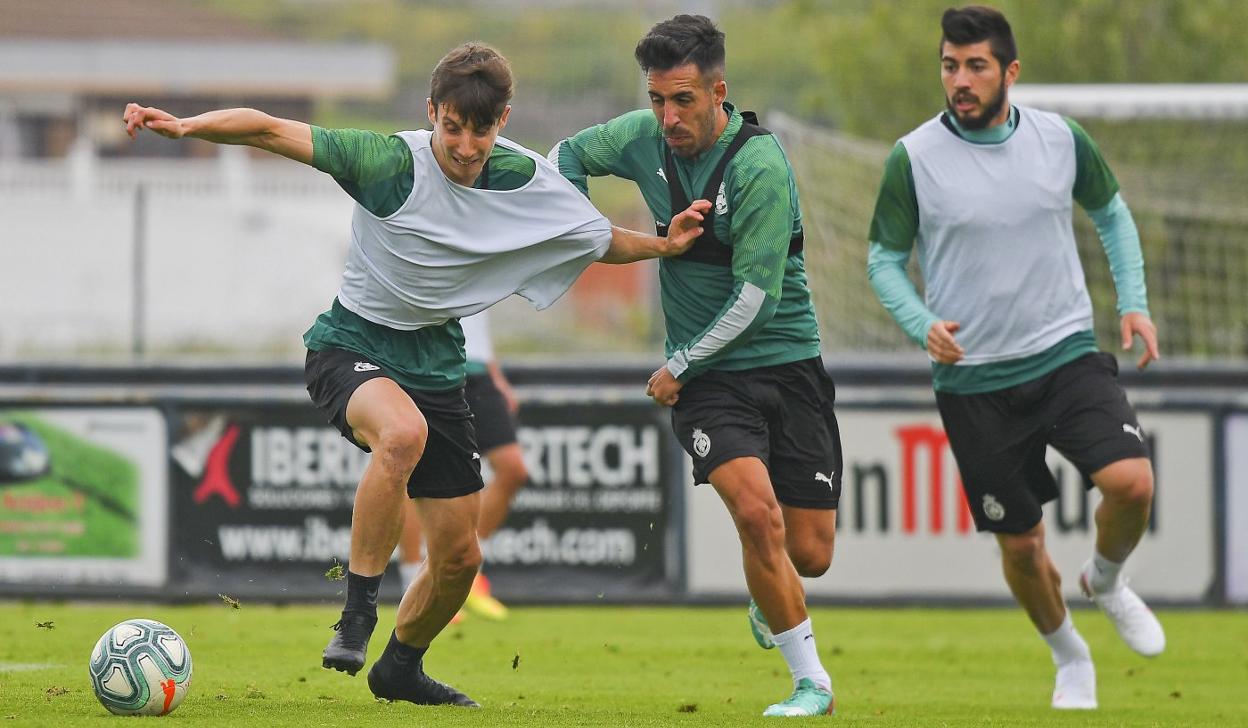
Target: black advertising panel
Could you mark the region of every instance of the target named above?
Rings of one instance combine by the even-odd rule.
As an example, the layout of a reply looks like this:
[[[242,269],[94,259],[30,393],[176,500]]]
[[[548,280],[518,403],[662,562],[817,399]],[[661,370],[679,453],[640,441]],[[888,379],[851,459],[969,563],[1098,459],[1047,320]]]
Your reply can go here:
[[[223,407],[183,406],[173,410],[170,425],[170,478],[173,506],[170,543],[171,597],[196,598],[221,594],[240,599],[337,599],[344,585],[325,576],[335,563],[347,564],[354,490],[370,456],[349,443],[309,405],[264,403]],[[675,497],[681,461],[664,410],[646,402],[580,401],[560,404],[533,402],[523,405],[518,433],[532,479],[518,494],[506,523],[483,544],[487,572],[501,598],[522,601],[622,601],[669,597],[678,593],[681,566]],[[396,598],[400,588],[394,563],[383,586],[383,598]]]
[[[171,539],[171,576],[183,596],[196,597],[224,594],[236,598],[254,597],[303,599],[335,596],[342,588],[341,582],[330,582],[325,575],[337,560],[345,565],[349,551],[351,513],[355,488],[369,456],[343,439],[311,405],[267,404],[223,408],[187,407],[177,408],[171,422],[170,479],[174,505]]]
[[[682,461],[668,422],[668,411],[647,401],[624,402],[532,402],[522,405],[518,435],[530,473],[530,481],[517,493],[505,524],[483,544],[486,571],[497,594],[504,599],[629,601],[673,596],[680,587],[681,554],[678,520]]]

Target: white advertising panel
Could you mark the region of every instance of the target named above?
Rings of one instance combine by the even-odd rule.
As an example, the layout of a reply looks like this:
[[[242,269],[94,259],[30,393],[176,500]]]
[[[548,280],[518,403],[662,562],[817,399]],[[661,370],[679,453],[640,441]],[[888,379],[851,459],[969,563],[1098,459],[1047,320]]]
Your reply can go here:
[[[1226,511],[1226,596],[1229,601],[1240,604],[1248,604],[1248,414],[1237,414],[1227,418],[1225,435]]]
[[[166,583],[168,519],[167,432],[164,418],[156,408],[30,408],[0,409],[0,586],[107,585],[161,586]]]
[[[994,536],[977,533],[963,499],[957,469],[938,415],[932,409],[841,409],[837,412],[845,456],[843,484],[833,565],[826,575],[805,581],[810,595],[834,598],[1008,598]],[[1214,578],[1213,419],[1208,414],[1153,411],[1140,413],[1144,434],[1152,443],[1156,476],[1156,496],[1152,523],[1124,572],[1142,595],[1181,602],[1203,599]],[[699,486],[688,497],[688,583],[691,594],[712,595],[745,594],[737,536],[723,504],[710,486]],[[1063,588],[1071,598],[1077,594],[1076,572],[1093,551],[1098,491],[1086,491],[1077,469],[1050,449],[1048,459],[1060,486],[1060,497],[1045,507],[1047,546],[1063,576]]]

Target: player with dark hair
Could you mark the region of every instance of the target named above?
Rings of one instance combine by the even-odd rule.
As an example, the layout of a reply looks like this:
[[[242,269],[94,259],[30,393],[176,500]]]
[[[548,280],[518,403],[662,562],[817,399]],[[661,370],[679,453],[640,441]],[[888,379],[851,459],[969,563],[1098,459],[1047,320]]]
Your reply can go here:
[[[710,206],[701,200],[673,219],[670,238],[658,238],[613,227],[544,158],[499,136],[509,116],[512,81],[510,65],[494,48],[470,42],[447,53],[433,71],[427,113],[433,131],[407,131],[388,136],[366,131],[325,129],[247,109],[218,110],[182,120],[156,108],[128,105],[123,116],[131,136],[143,128],[170,138],[193,137],[219,143],[251,145],[310,165],[331,175],[356,202],[344,279],[332,305],[305,334],[307,387],[312,398],[348,440],[373,454],[355,493],[345,608],[323,656],[323,666],[355,674],[365,663],[367,643],[375,625],[378,585],[401,531],[403,495],[414,497],[428,546],[428,568],[406,590],[388,646],[368,674],[369,687],[377,697],[426,704],[477,705],[464,694],[427,676],[422,661],[429,645],[463,603],[481,561],[477,532],[482,483],[475,434],[463,391],[465,358],[459,320],[517,292],[541,309],[553,303],[592,261],[621,263],[682,252],[700,232],[701,212]]]
[[[944,12],[939,60],[948,109],[901,139],[888,157],[870,231],[869,278],[880,300],[905,332],[931,357],[936,398],[977,529],[994,533],[1001,548],[1004,575],[1009,587],[1051,649],[1056,668],[1054,708],[1088,709],[1097,707],[1095,672],[1088,645],[1075,630],[1060,590],[1060,576],[1046,550],[1041,506],[1058,494],[1044,455],[1050,445],[1067,457],[1100,492],[1095,551],[1078,576],[1081,589],[1109,616],[1123,640],[1138,653],[1151,656],[1163,651],[1166,637],[1157,619],[1119,574],[1147,527],[1153,495],[1153,476],[1148,450],[1134,412],[1118,382],[1116,358],[1099,351],[1093,332],[1092,309],[1071,225],[1074,201],[1090,214],[1108,256],[1117,294],[1123,350],[1139,335],[1144,345],[1139,368],[1158,358],[1156,330],[1149,316],[1139,236],[1116,180],[1091,137],[1072,119],[1008,103],[1008,91],[1020,72],[1011,28],[1000,11],[973,5]],[[926,286],[926,301],[920,298],[905,269],[916,249]]]
[[[801,716],[833,712],[832,681],[818,658],[800,576],[820,577],[831,565],[842,465],[839,435],[833,410],[834,386],[820,358],[820,342],[804,266],[802,221],[793,171],[775,136],[726,101],[724,35],[706,16],[680,15],[655,25],[636,46],[635,57],[646,77],[651,106],[584,130],[558,144],[550,154],[563,174],[588,193],[588,176],[613,175],[635,181],[658,227],[687,200],[703,196],[716,202],[700,240],[685,254],[660,261],[659,271],[668,360],[648,381],[647,394],[671,408],[674,432],[694,461],[695,483],[710,483],[726,504],[741,541],[746,582],[752,598],[748,616],[757,641],[767,649],[778,645],[794,679],[792,696],[765,709],[765,716]]]

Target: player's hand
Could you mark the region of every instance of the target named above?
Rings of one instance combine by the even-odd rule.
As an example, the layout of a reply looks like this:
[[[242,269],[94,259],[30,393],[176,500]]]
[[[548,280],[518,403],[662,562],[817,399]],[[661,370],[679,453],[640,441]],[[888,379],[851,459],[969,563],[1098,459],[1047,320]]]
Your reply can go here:
[[[649,379],[646,390],[646,395],[652,398],[657,404],[670,407],[678,401],[678,393],[683,386],[671,373],[665,365],[654,372]]]
[[[1152,361],[1160,359],[1156,327],[1146,314],[1139,312],[1129,312],[1123,316],[1120,323],[1121,335],[1121,343],[1123,351],[1129,351],[1132,347],[1134,336],[1138,335],[1144,343],[1145,350],[1137,363],[1137,368],[1142,370]]]
[[[186,132],[182,120],[162,110],[152,107],[144,107],[135,103],[128,103],[122,118],[126,126],[126,132],[131,138],[135,138],[139,129],[147,129],[164,137],[176,139],[183,137]]]
[[[682,254],[690,248],[703,231],[701,226],[705,213],[711,209],[711,202],[699,199],[691,203],[689,207],[672,218],[668,231],[666,246],[660,254],[665,257]]]
[[[929,328],[926,340],[926,348],[930,356],[937,362],[943,364],[953,364],[964,358],[965,352],[953,335],[960,329],[960,324],[953,321],[938,321]]]

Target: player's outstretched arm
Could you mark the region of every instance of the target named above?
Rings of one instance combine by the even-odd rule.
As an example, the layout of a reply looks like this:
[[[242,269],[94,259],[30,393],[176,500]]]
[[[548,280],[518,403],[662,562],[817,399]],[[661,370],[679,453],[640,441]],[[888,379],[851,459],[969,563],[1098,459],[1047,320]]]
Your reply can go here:
[[[1134,336],[1138,335],[1143,342],[1145,350],[1137,362],[1137,368],[1142,370],[1152,361],[1160,359],[1156,327],[1148,315],[1140,312],[1128,312],[1122,316],[1120,324],[1122,349],[1127,352],[1132,346]]]
[[[600,262],[612,264],[624,264],[650,258],[679,255],[689,249],[703,230],[701,226],[705,213],[710,210],[711,203],[706,200],[696,200],[685,210],[673,217],[666,238],[638,232],[616,226],[612,227],[612,242],[606,253]]]
[[[197,138],[216,143],[250,146],[272,152],[306,164],[312,164],[313,152],[311,128],[307,123],[271,116],[255,109],[243,108],[217,110],[186,118],[178,118],[160,109],[128,103],[123,116],[128,135],[134,139],[141,128],[168,138],[177,139],[185,137]]]

